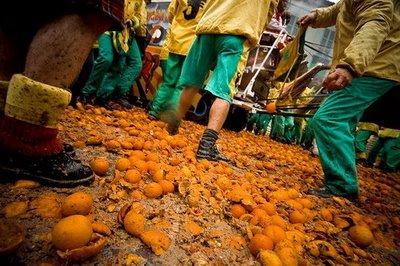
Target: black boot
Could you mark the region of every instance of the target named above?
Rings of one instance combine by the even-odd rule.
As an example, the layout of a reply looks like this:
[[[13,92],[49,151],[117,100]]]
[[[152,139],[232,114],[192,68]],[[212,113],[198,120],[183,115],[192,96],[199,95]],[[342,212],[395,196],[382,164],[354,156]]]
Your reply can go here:
[[[335,196],[340,197],[342,197],[352,201],[357,201],[358,199],[358,194],[340,194],[335,193],[328,188],[327,187],[323,187],[321,188],[313,188],[308,190],[307,193],[308,194],[318,196],[324,198],[330,198]]]
[[[70,146],[65,146],[64,150],[60,153],[55,155],[34,158],[16,154],[9,153],[4,151],[0,151],[0,176],[8,179],[7,181],[18,179],[28,179],[36,181],[44,185],[59,187],[72,187],[80,185],[88,185],[94,181],[94,176],[90,167],[84,165],[76,158],[74,153],[70,148]]]
[[[111,105],[109,100],[107,99],[95,99],[94,102],[94,104],[100,107],[103,107],[108,110],[112,110],[114,108]]]
[[[221,161],[230,162],[230,160],[222,154],[219,151],[216,145],[216,142],[218,138],[218,132],[215,131],[211,129],[206,129],[200,141],[196,156],[197,160],[205,159],[211,161]]]
[[[115,101],[115,103],[119,104],[122,107],[128,109],[132,109],[134,107],[129,101],[128,96],[124,96],[117,98]]]

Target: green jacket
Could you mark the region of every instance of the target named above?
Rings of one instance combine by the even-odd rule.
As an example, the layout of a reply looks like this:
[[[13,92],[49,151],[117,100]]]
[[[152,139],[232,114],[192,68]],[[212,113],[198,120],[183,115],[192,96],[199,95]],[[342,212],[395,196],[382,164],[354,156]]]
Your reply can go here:
[[[352,71],[355,76],[370,76],[387,79],[400,82],[400,0],[341,0],[335,5],[325,8],[316,9],[317,14],[317,18],[315,22],[312,26],[316,28],[336,25],[336,33],[334,46],[332,68],[343,67]]]

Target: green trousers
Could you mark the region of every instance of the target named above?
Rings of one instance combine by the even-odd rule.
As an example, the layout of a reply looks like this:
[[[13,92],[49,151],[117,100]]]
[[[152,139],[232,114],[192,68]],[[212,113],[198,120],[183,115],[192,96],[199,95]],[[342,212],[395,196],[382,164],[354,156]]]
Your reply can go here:
[[[259,119],[256,121],[255,130],[255,134],[258,135],[265,135],[267,131],[269,124],[272,118],[273,117],[269,114],[264,114],[264,113],[259,115]]]
[[[383,170],[392,171],[400,170],[400,138],[395,138],[397,139],[388,139],[384,145],[381,157],[381,167]]]
[[[113,45],[113,41],[111,36],[107,34],[103,34],[98,38],[99,46],[99,54],[94,64],[94,68],[82,92],[83,95],[89,97],[95,94],[97,99],[101,101],[106,101],[112,96],[116,98],[128,95],[134,81],[140,73],[142,67],[141,54],[139,48],[135,39],[130,40],[130,43],[128,52],[117,52]]]
[[[249,116],[246,127],[247,131],[252,132],[254,131],[252,130],[254,130],[258,120],[259,120],[260,116],[260,114],[258,113],[253,113]]]
[[[318,110],[312,120],[312,124],[319,151],[320,159],[325,176],[325,186],[338,195],[353,195],[359,192],[357,179],[354,140],[353,132],[365,109],[397,84],[393,81],[370,77],[360,77],[353,79],[351,84],[340,90],[336,91],[330,95]]]
[[[367,160],[368,164],[372,166],[373,165],[374,165],[377,160],[378,157],[381,157],[383,148],[387,139],[385,138],[378,138],[377,140],[372,147],[368,155]]]
[[[155,117],[159,117],[159,114],[169,109],[175,109],[179,102],[182,87],[176,85],[177,84],[181,75],[182,67],[186,57],[181,55],[170,53],[167,60],[163,66],[163,80],[158,89],[157,90],[150,109],[149,114]]]
[[[293,136],[293,142],[296,144],[301,144],[301,141],[303,133],[303,124],[305,123],[305,119],[303,118],[298,117],[294,118],[294,124],[292,138]]]
[[[368,139],[373,135],[375,134],[374,132],[367,130],[358,130],[355,135],[355,143],[354,141],[356,155],[357,159],[367,159],[367,156],[366,151]]]
[[[312,119],[311,117],[307,122],[307,124],[301,137],[301,146],[307,149],[311,148],[313,140],[314,140],[315,136],[314,137],[314,132],[311,126],[310,127]]]
[[[372,148],[370,152],[367,160],[369,164],[373,165],[376,161],[377,157],[380,157],[380,163],[379,167],[387,171],[394,171],[400,169],[400,138],[379,138]]]
[[[272,123],[271,136],[271,138],[280,142],[289,143],[293,143],[294,137],[293,139],[294,121],[294,117],[288,116],[289,117],[281,116],[275,116]]]

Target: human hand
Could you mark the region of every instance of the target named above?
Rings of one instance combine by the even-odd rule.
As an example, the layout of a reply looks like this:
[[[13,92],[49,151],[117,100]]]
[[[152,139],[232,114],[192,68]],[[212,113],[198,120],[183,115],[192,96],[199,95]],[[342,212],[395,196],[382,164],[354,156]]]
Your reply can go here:
[[[310,24],[314,23],[317,17],[317,13],[314,11],[311,12],[298,19],[297,24],[304,27],[308,27]]]
[[[330,73],[326,78],[323,83],[323,86],[329,91],[339,90],[342,89],[351,83],[353,76],[350,71],[344,68],[337,68],[334,72]]]

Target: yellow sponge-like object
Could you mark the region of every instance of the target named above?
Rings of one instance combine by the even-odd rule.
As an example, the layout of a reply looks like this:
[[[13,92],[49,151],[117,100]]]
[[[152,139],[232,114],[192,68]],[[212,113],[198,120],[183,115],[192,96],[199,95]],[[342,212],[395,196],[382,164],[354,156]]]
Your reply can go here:
[[[50,128],[55,128],[64,112],[71,99],[71,93],[63,89],[42,83],[33,80],[20,74],[15,74],[12,78],[10,82],[6,100],[5,113],[8,116],[25,122]]]

